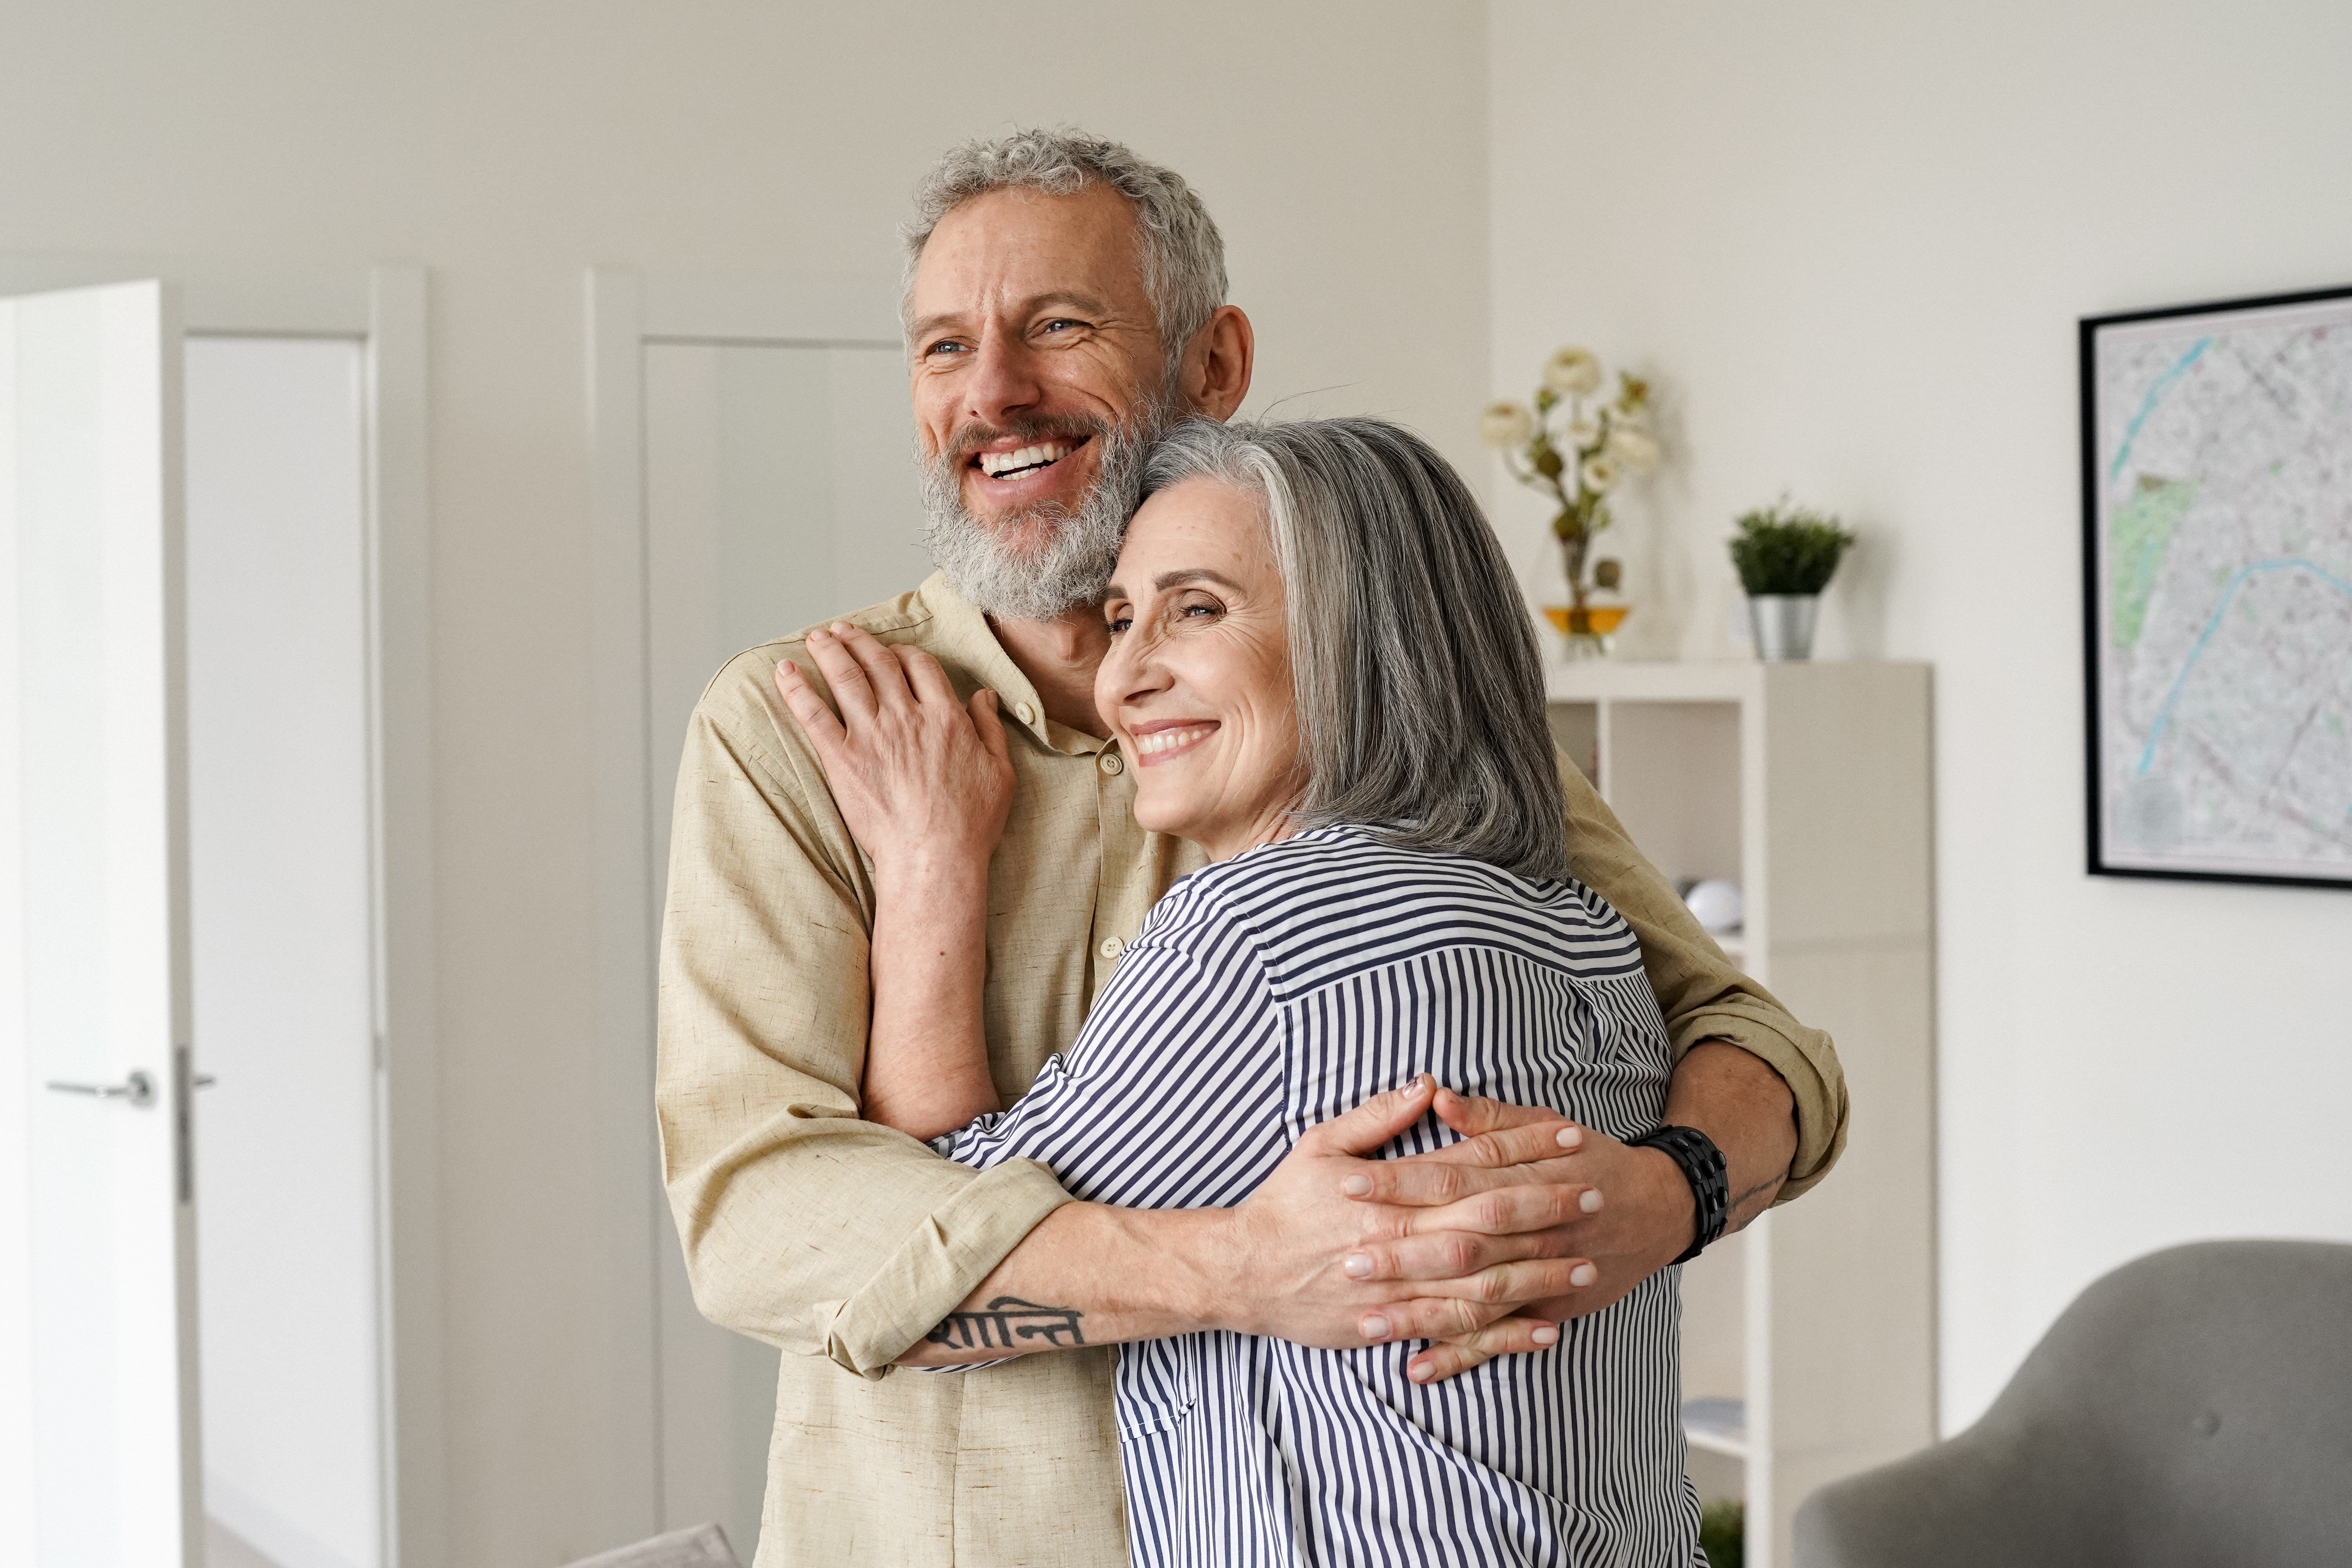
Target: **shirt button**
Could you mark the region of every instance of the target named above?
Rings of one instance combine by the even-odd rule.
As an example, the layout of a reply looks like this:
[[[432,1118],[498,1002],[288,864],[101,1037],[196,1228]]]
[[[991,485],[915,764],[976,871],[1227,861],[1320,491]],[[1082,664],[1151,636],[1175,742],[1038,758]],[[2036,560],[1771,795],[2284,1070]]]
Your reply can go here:
[[[1098,950],[1102,957],[1108,960],[1115,960],[1118,958],[1123,950],[1123,942],[1116,936],[1104,939]]]
[[[1124,763],[1120,756],[1117,752],[1106,751],[1100,754],[1099,766],[1105,774],[1116,776],[1123,772]]]
[[[1023,724],[1033,724],[1035,721],[1035,710],[1030,703],[1024,701],[1017,704],[1014,709],[1015,715]]]

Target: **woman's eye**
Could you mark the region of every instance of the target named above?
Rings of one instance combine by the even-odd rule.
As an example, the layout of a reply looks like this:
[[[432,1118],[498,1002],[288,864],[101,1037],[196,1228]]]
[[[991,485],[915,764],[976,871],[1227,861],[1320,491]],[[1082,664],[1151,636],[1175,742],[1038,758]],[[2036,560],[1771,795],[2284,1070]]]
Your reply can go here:
[[[1115,637],[1130,629],[1133,621],[1129,616],[1114,616],[1106,622],[1106,630]]]
[[[1181,616],[1189,617],[1202,616],[1213,616],[1220,612],[1221,606],[1210,604],[1193,604],[1182,607],[1179,612]]]

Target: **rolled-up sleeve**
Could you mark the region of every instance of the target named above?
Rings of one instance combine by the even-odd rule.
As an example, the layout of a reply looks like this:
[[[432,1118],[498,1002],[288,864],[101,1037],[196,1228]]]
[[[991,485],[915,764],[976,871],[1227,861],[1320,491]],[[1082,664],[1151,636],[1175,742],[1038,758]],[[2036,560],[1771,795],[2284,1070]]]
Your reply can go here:
[[[919,1141],[858,1118],[858,1092],[869,1017],[870,880],[811,760],[784,740],[760,690],[782,647],[747,653],[717,678],[692,719],[678,777],[661,947],[656,1107],[667,1188],[698,1307],[711,1321],[799,1354],[827,1356],[853,1373],[874,1378],[960,1303],[1067,1194],[1043,1165],[1013,1160],[982,1173],[941,1159]]]
[[[1788,1203],[1824,1178],[1845,1145],[1848,1114],[1847,1091],[1833,1043],[1827,1033],[1801,1025],[1769,992],[1732,965],[1668,884],[1627,837],[1617,817],[1565,755],[1559,760],[1567,804],[1569,849],[1572,874],[1602,896],[1628,920],[1642,944],[1644,966],[1664,1013],[1676,1058],[1701,1041],[1720,1040],[1748,1051],[1771,1066],[1792,1091],[1798,1125],[1798,1146],[1788,1180],[1775,1202]]]

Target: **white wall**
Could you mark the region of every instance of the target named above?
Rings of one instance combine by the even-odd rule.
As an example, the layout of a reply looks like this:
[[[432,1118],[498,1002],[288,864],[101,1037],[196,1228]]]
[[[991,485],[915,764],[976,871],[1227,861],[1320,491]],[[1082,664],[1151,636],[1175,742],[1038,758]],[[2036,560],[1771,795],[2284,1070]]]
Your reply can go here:
[[[895,268],[892,230],[914,177],[946,142],[1024,118],[1078,121],[1121,136],[1197,180],[1228,235],[1236,297],[1257,318],[1263,353],[1255,403],[1305,393],[1287,411],[1381,410],[1423,425],[1467,457],[1466,426],[1449,423],[1486,391],[1485,16],[1472,0],[1064,5],[710,4],[697,6],[510,0],[496,5],[19,0],[0,10],[0,252],[160,253],[334,264],[413,258],[431,267],[436,804],[449,1437],[444,1468],[450,1563],[558,1563],[651,1531],[653,1482],[637,1459],[649,1411],[614,1392],[641,1383],[614,1368],[653,1349],[624,1330],[643,1318],[599,1276],[607,1218],[579,1197],[602,1186],[591,1023],[588,500],[580,273],[592,261],[694,271],[866,273]]]
[[[347,340],[214,339],[187,343],[185,416],[189,857],[194,1033],[198,1070],[216,1076],[194,1113],[206,1511],[284,1568],[376,1568],[382,1540],[371,861],[362,344]]]
[[[1969,7],[1887,6],[1844,0],[1667,6],[1497,0],[1491,5],[1494,389],[1523,397],[1553,345],[1582,341],[1657,379],[1676,457],[1626,528],[1635,653],[1727,657],[1723,615],[1738,590],[1720,547],[1733,514],[1787,488],[1859,523],[1865,540],[1826,607],[1822,653],[1930,658],[1937,666],[1942,1382],[1947,1430],[1972,1421],[2059,1310],[2090,1279],[2129,1257],[2190,1237],[2275,1235],[2352,1239],[2352,1195],[2325,1128],[2352,1091],[2352,1020],[2341,995],[2352,943],[2352,892],[2095,879],[2084,876],[2074,319],[2084,314],[2352,282],[2350,10],[2333,0],[2203,5],[1997,0]],[[1533,497],[1500,509],[1539,596],[1558,590]]]

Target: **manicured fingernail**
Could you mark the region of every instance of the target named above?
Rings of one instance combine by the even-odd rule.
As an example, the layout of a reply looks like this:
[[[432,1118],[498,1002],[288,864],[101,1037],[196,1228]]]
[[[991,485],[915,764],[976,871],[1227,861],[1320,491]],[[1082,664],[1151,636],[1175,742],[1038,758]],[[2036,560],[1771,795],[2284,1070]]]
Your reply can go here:
[[[807,641],[814,642],[827,638],[831,635],[825,628],[814,628],[807,633]]]
[[[1349,1256],[1343,1263],[1343,1270],[1349,1278],[1360,1279],[1367,1278],[1372,1273],[1373,1263],[1368,1255],[1358,1254]]]
[[[1424,1363],[1417,1363],[1409,1367],[1409,1376],[1417,1383],[1426,1383],[1433,1374],[1433,1367]]]
[[[845,620],[837,620],[831,625],[831,631],[836,635],[846,635],[855,629],[852,625]]]
[[[1361,1197],[1370,1194],[1373,1187],[1372,1180],[1367,1175],[1359,1174],[1347,1178],[1342,1184],[1343,1194],[1352,1197]]]
[[[1376,1314],[1365,1317],[1360,1322],[1360,1333],[1367,1340],[1383,1340],[1389,1336],[1391,1330],[1389,1321],[1384,1317]]]
[[[1588,1214],[1598,1213],[1602,1206],[1603,1201],[1601,1193],[1596,1189],[1588,1189],[1580,1196],[1579,1205],[1582,1212]]]
[[[1548,1346],[1557,1342],[1559,1337],[1559,1330],[1554,1325],[1545,1325],[1537,1328],[1531,1331],[1530,1338],[1536,1344]]]
[[[1556,1136],[1556,1143],[1560,1147],[1567,1149],[1573,1149],[1580,1146],[1582,1136],[1581,1129],[1572,1124],[1559,1130]]]
[[[1580,1288],[1592,1284],[1597,1278],[1597,1270],[1592,1265],[1586,1263],[1578,1266],[1572,1269],[1570,1278],[1570,1282],[1573,1286]]]

